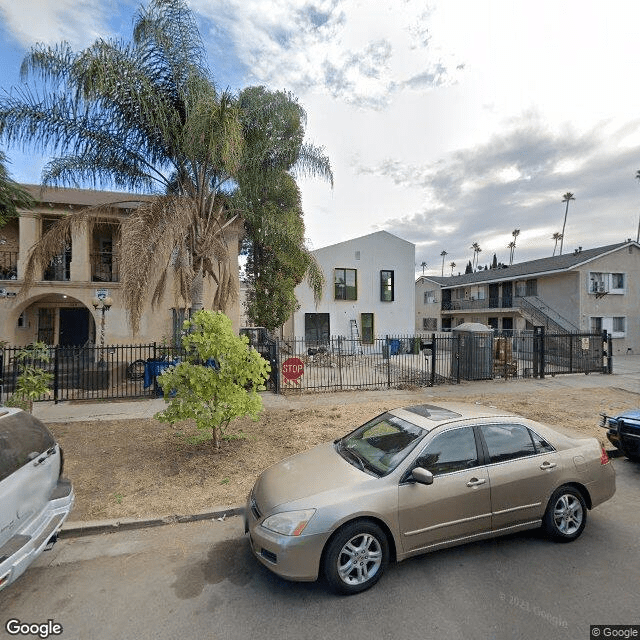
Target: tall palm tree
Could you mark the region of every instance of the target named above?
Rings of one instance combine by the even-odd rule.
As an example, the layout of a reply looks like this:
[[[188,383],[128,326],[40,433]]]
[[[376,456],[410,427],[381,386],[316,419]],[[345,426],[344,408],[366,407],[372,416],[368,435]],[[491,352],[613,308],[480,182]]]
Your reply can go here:
[[[516,240],[520,233],[520,229],[515,228],[512,232],[513,240],[513,247],[511,250],[510,264],[512,264],[514,256],[516,245]]]
[[[447,250],[443,250],[440,255],[442,258],[442,269],[441,274],[443,277],[444,273],[444,263],[446,255],[448,255],[446,251]]]
[[[451,269],[451,275],[453,275],[453,271],[456,265],[455,261],[450,263]]]
[[[424,275],[425,270],[427,266],[427,263],[424,261],[423,261],[420,266],[422,267],[422,275]]]
[[[552,255],[555,256],[555,254],[557,247],[558,242],[561,240],[562,236],[563,235],[559,232],[554,232],[551,239],[555,241],[553,253]]]
[[[475,242],[469,247],[473,249],[473,256],[471,264],[473,270],[473,267],[476,261],[477,255],[481,249],[480,250],[479,243]]]
[[[514,241],[509,242],[507,246],[510,250],[510,260],[509,264],[512,265],[514,252],[516,244],[514,239]]]
[[[123,222],[121,237],[121,262],[122,290],[132,329],[136,333],[147,299],[158,304],[172,273],[179,298],[194,309],[203,307],[202,286],[206,277],[217,287],[211,306],[224,312],[236,296],[231,254],[225,240],[225,228],[242,222],[242,212],[229,196],[245,175],[245,184],[258,173],[251,170],[259,165],[268,174],[269,163],[252,156],[238,102],[230,93],[217,90],[207,65],[205,49],[193,14],[184,0],[150,0],[148,7],[138,10],[131,42],[100,40],[77,54],[66,43],[53,47],[37,44],[24,59],[21,72],[25,80],[38,75],[37,92],[23,85],[0,99],[0,136],[9,143],[28,144],[56,155],[43,170],[42,184],[60,186],[83,184],[156,194],[151,200],[142,200],[136,210]],[[25,273],[25,288],[29,287],[38,266],[57,254],[74,226],[91,223],[91,213],[81,212],[67,216],[45,236],[32,252]],[[325,176],[330,175],[328,162],[317,149],[309,149],[310,161],[302,155],[302,169]]]
[[[575,200],[574,193],[568,192],[563,195],[562,202],[565,203],[566,201],[566,206],[563,225],[561,234],[560,243],[560,248],[559,255],[562,255],[563,248],[563,244],[565,233],[565,229],[568,211],[569,203],[571,200]]]

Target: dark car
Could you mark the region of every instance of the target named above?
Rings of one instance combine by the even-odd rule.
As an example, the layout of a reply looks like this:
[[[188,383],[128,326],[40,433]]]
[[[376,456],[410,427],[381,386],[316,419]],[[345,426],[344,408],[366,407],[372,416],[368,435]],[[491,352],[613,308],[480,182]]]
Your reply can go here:
[[[602,414],[601,426],[607,429],[607,437],[609,441],[627,457],[632,461],[640,462],[640,409],[634,409],[622,413],[614,417]]]

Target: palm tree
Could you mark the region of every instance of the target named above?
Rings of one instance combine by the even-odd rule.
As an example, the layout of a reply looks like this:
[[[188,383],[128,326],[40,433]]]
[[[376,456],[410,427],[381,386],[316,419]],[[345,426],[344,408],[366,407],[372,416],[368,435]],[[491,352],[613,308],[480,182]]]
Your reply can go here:
[[[443,250],[440,255],[442,258],[442,267],[441,274],[443,277],[444,273],[444,263],[446,255],[448,255],[446,251],[447,250]]]
[[[510,260],[509,264],[512,265],[513,257],[516,244],[514,239],[514,241],[509,242],[507,246],[510,250]]]
[[[516,242],[517,238],[520,233],[520,229],[515,228],[512,232],[513,240],[513,248],[511,249],[510,264],[512,264],[514,256],[516,246]]]
[[[453,275],[453,271],[456,265],[455,261],[450,263],[451,269],[451,275]]]
[[[478,243],[476,242],[475,242],[469,247],[473,249],[473,258],[471,263],[472,265],[472,270],[476,261],[477,255],[481,250]]]
[[[563,235],[559,232],[555,232],[552,236],[551,240],[552,239],[555,241],[553,253],[552,255],[555,256],[555,254],[557,247],[558,242],[561,240],[562,236]]]
[[[562,255],[563,248],[563,244],[565,233],[565,229],[568,211],[569,203],[571,200],[575,200],[574,193],[568,192],[563,195],[562,203],[566,202],[566,206],[563,225],[561,234],[560,243],[560,248],[559,255]]]
[[[0,228],[10,219],[18,216],[18,209],[22,209],[31,208],[34,203],[32,197],[19,184],[12,180],[6,167],[7,161],[6,155],[0,150]]]
[[[424,275],[425,270],[427,266],[427,264],[424,260],[421,264],[422,270],[422,275]]]
[[[77,54],[66,43],[53,47],[35,45],[22,64],[22,76],[39,75],[38,92],[23,85],[0,99],[0,137],[13,144],[26,144],[58,154],[44,167],[42,184],[60,186],[83,184],[156,194],[154,198],[142,200],[136,210],[123,222],[121,236],[121,267],[122,293],[132,329],[136,332],[147,299],[158,304],[172,273],[178,297],[194,309],[203,308],[202,289],[205,277],[216,285],[212,308],[225,311],[236,296],[231,255],[223,233],[230,225],[241,225],[243,212],[229,196],[241,183],[246,190],[258,173],[278,175],[283,169],[272,149],[263,149],[256,158],[238,101],[229,93],[216,89],[206,62],[205,49],[193,14],[184,0],[151,0],[149,6],[138,10],[131,43],[100,40]],[[33,248],[25,272],[24,289],[32,284],[37,267],[58,253],[74,226],[91,223],[97,213],[83,211],[66,216]],[[286,157],[292,167],[300,160],[302,171],[331,178],[330,165],[319,149],[300,144],[297,158]]]

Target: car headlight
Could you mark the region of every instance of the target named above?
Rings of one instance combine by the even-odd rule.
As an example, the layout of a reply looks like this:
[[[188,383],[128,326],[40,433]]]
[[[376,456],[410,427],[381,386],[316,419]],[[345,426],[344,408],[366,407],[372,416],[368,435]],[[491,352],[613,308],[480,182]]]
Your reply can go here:
[[[290,536],[300,536],[317,510],[314,509],[283,512],[269,516],[262,522],[262,526],[267,529],[280,534]]]

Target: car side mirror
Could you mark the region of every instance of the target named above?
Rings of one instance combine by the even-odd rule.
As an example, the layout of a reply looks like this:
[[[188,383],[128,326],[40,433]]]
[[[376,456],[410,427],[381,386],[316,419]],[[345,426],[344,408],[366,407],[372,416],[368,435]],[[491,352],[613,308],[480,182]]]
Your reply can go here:
[[[411,473],[411,477],[415,482],[426,485],[430,485],[433,484],[434,477],[431,472],[421,467],[415,467]]]

